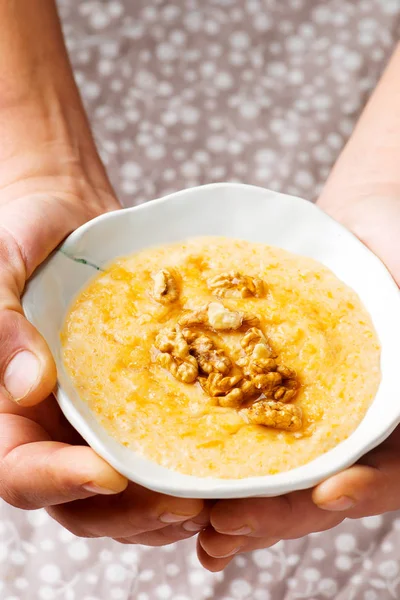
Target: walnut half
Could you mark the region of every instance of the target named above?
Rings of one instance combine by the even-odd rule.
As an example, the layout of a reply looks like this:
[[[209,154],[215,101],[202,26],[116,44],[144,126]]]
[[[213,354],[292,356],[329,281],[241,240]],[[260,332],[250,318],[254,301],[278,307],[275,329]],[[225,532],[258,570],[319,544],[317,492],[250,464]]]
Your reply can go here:
[[[297,393],[299,386],[296,372],[284,365],[279,365],[273,356],[273,352],[266,338],[261,330],[257,328],[251,328],[244,336],[241,341],[242,348],[246,351],[247,356],[239,359],[238,365],[242,367],[244,373],[254,384],[257,389],[261,390],[268,399],[279,401],[285,403],[291,400]]]
[[[240,382],[227,394],[219,398],[219,402],[220,406],[225,407],[238,408],[242,405],[244,401],[254,396],[258,393],[253,383],[249,380],[243,377]]]
[[[265,295],[265,285],[264,281],[256,277],[245,276],[238,272],[231,271],[229,272],[225,272],[212,277],[207,280],[207,285],[210,291],[216,295],[222,297],[235,297],[244,298],[252,296],[257,297],[261,297]]]
[[[246,354],[251,355],[257,345],[262,345],[268,353],[268,357],[272,357],[273,353],[264,334],[258,327],[253,327],[248,330],[241,340],[241,347],[245,350]]]
[[[187,329],[183,329],[182,334],[189,345],[190,352],[196,359],[198,363],[200,371],[206,374],[209,374],[213,372],[218,372],[226,375],[230,370],[232,366],[232,362],[222,349],[217,349],[212,339],[208,336],[200,332]]]
[[[245,399],[250,394],[254,394],[255,390],[254,386],[249,382],[243,378],[243,376],[240,372],[230,376],[225,376],[220,373],[212,372],[208,378],[201,378],[200,382],[205,392],[209,394],[212,397],[218,397],[219,406],[233,408],[239,408]]]
[[[247,419],[249,423],[280,429],[292,432],[300,430],[302,426],[302,412],[300,408],[292,404],[287,404],[280,402],[272,402],[263,399],[255,403],[250,407],[242,411]]]
[[[240,374],[229,376],[225,376],[219,373],[211,373],[207,380],[206,386],[210,396],[215,397],[225,395],[233,389],[239,382],[242,378],[242,375]]]
[[[196,358],[189,353],[189,347],[180,330],[178,328],[174,329],[166,329],[159,333],[155,341],[155,346],[160,352],[156,358],[157,362],[171,373],[175,378],[184,383],[194,383],[198,375],[198,366]]]
[[[167,269],[162,269],[152,276],[152,278],[154,283],[152,293],[153,298],[158,302],[165,305],[171,304],[177,300],[179,296],[179,291],[177,283],[172,273]]]

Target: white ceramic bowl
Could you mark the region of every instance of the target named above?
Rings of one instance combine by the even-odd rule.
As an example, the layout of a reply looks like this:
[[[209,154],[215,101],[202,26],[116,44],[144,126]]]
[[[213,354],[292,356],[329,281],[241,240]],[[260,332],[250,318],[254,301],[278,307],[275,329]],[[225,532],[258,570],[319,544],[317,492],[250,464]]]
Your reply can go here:
[[[400,421],[400,404],[398,396],[400,321],[400,293],[390,275],[378,258],[350,233],[309,202],[256,187],[234,184],[213,184],[183,191],[138,207],[102,215],[76,230],[37,272],[28,285],[23,300],[25,314],[46,339],[54,355],[58,369],[57,399],[64,415],[95,451],[129,479],[151,489],[175,496],[210,498],[232,498],[256,496],[272,496],[310,487],[352,464],[387,437]],[[309,463],[285,473],[242,479],[199,478],[178,473],[157,465],[121,445],[108,435],[79,396],[63,368],[59,335],[66,311],[73,298],[95,273],[95,269],[121,255],[126,255],[147,247],[179,241],[192,236],[225,236],[270,244],[320,261],[357,292],[371,315],[382,346],[382,381],[375,399],[362,422],[350,437],[333,449]]]

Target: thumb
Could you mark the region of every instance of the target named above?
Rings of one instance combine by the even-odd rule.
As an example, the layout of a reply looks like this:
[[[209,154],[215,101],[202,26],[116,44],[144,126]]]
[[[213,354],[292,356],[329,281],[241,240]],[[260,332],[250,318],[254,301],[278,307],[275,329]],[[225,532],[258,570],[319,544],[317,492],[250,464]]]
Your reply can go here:
[[[51,353],[44,340],[31,324],[17,311],[7,309],[0,311],[0,369],[3,374],[2,383],[6,395],[22,406],[33,406],[47,397],[54,389],[56,382],[56,368]]]
[[[355,518],[379,514],[400,509],[400,483],[398,475],[400,466],[400,457],[390,448],[382,447],[368,455],[358,464],[334,476],[322,483],[313,490],[313,501],[320,508],[333,511],[345,511],[348,517]]]
[[[39,194],[16,199],[1,207],[0,246],[0,386],[4,395],[14,400],[22,406],[33,406],[47,397],[56,385],[56,367],[48,346],[36,329],[24,318],[20,300],[26,281],[38,265],[45,260],[51,251],[74,229],[94,215],[86,214],[79,205],[54,197]]]
[[[20,296],[25,282],[24,269],[18,248],[15,243],[5,233],[0,231],[0,378],[3,394],[23,406],[32,406],[47,397],[52,391],[56,383],[56,367],[49,349],[45,341],[32,325],[23,316],[20,300]]]

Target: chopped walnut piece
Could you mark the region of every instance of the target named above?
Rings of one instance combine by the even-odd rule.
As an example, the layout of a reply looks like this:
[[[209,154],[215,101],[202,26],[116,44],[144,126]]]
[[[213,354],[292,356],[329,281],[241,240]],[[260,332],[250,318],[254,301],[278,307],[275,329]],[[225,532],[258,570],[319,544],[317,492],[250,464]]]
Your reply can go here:
[[[256,327],[256,328],[260,326],[260,320],[257,316],[250,313],[244,313],[242,325],[242,327],[247,329],[250,328]]]
[[[263,297],[267,291],[267,287],[265,283],[262,279],[255,277],[252,280],[254,288],[254,293],[252,294],[256,297]]]
[[[282,378],[280,374],[276,372],[268,372],[270,373],[260,374],[254,375],[251,379],[257,389],[261,390],[268,398],[273,394],[275,389],[282,384]]]
[[[273,352],[268,343],[262,331],[257,328],[252,328],[242,337],[241,344],[247,355],[239,359],[237,363],[239,366],[243,368],[245,374],[250,377],[275,371],[277,367],[276,361],[272,358]]]
[[[178,380],[185,383],[193,383],[196,379],[198,375],[198,366],[196,358],[189,353],[189,346],[179,329],[167,329],[160,332],[155,341],[155,346],[160,352],[156,359],[158,363],[169,371]]]
[[[252,354],[254,350],[256,345],[262,345],[266,348],[266,352],[269,352],[269,357],[273,357],[273,352],[269,345],[267,340],[264,334],[258,327],[253,327],[248,330],[241,340],[241,345],[248,355]]]
[[[282,386],[275,391],[274,396],[275,399],[281,402],[288,402],[295,397],[299,388],[299,384],[296,371],[284,365],[279,365],[277,368],[277,372],[282,376],[283,380]]]
[[[267,373],[277,370],[277,364],[275,360],[270,357],[270,349],[263,344],[256,344],[252,353],[250,357],[245,357],[240,360],[247,373],[251,376],[258,374]]]
[[[190,353],[195,357],[202,372],[209,374],[216,371],[226,375],[229,372],[232,366],[232,362],[226,355],[222,349],[217,349],[212,339],[206,335],[198,332],[194,332],[188,329],[184,329],[182,333],[190,347]]]
[[[273,353],[266,338],[261,330],[256,328],[252,328],[246,333],[242,339],[241,344],[247,355],[239,360],[237,364],[243,369],[244,374],[252,380],[256,388],[262,391],[267,398],[273,400],[278,400],[284,403],[289,401],[296,395],[298,388],[297,376],[295,371],[283,365],[278,365],[275,359],[272,357]]]
[[[202,309],[197,311],[186,311],[179,317],[178,324],[184,328],[188,328],[199,325],[208,326],[207,319],[207,313],[205,309]]]
[[[252,382],[246,379],[240,374],[229,377],[224,377],[218,373],[213,373],[207,378],[199,378],[200,383],[204,391],[212,397],[218,397],[218,402],[221,407],[239,408],[245,400],[258,393]]]
[[[184,383],[193,383],[196,379],[198,375],[198,366],[195,358],[189,355],[183,362],[175,358],[171,355],[167,353],[160,353],[157,357],[157,361],[161,366],[170,371],[170,372],[175,378]]]
[[[224,396],[218,398],[220,406],[226,408],[239,408],[243,402],[244,398],[243,392],[238,388],[234,388]]]
[[[256,402],[249,408],[242,411],[250,423],[290,431],[298,431],[302,426],[302,412],[300,408],[291,404],[285,404],[281,402],[274,402],[263,400]]]
[[[219,402],[220,406],[225,407],[239,408],[245,400],[255,396],[258,392],[253,382],[247,379],[242,379],[227,395],[219,398]]]
[[[261,297],[265,295],[265,283],[260,279],[243,275],[238,272],[231,271],[219,274],[208,279],[207,284],[208,288],[216,295],[222,297],[234,297],[245,298],[250,296]]]
[[[208,304],[207,313],[208,321],[211,327],[215,330],[227,331],[228,330],[237,330],[242,326],[243,320],[243,314],[236,311],[232,311],[228,309],[221,304],[216,302]]]
[[[178,322],[182,327],[190,327],[200,325],[219,331],[238,330],[242,325],[244,316],[242,312],[231,311],[222,305],[222,304],[214,302],[216,303],[211,303],[203,309],[196,311],[188,311],[181,316]]]
[[[159,333],[156,338],[155,343],[156,348],[162,352],[171,354],[175,357],[182,359],[186,358],[189,354],[189,346],[180,330],[176,328],[166,328]]]
[[[152,276],[154,283],[152,294],[153,298],[158,302],[162,304],[170,304],[176,301],[179,296],[179,291],[177,283],[172,273],[167,269],[162,269]]]
[[[273,394],[273,398],[280,401],[285,403],[290,401],[296,396],[299,386],[297,379],[288,379],[283,381],[282,385],[274,390]]]
[[[281,374],[284,379],[293,380],[291,379],[296,379],[296,371],[284,365],[279,365],[277,368],[277,372]]]
[[[209,393],[213,397],[218,397],[216,396],[224,395],[231,391],[242,379],[242,375],[240,374],[229,376],[225,376],[220,373],[211,373],[207,380],[206,387]]]
[[[184,338],[189,345],[193,343],[199,336],[203,335],[198,331],[188,328],[190,327],[186,327],[181,330],[181,332]]]
[[[215,349],[205,353],[202,353],[194,351],[193,354],[197,360],[200,368],[203,372],[209,374],[216,371],[222,374],[227,374],[231,368],[232,364],[229,358],[224,354],[223,350],[215,350]]]
[[[258,394],[258,391],[254,384],[251,380],[245,378],[240,382],[238,387],[241,391],[243,395],[243,399],[245,400],[250,398],[256,394]]]
[[[217,302],[212,302],[205,307],[196,311],[187,311],[181,315],[178,321],[179,325],[186,328],[201,326],[212,329],[216,331],[235,331],[241,329],[242,327],[246,328],[258,326],[260,322],[259,318],[255,315],[231,310],[227,308],[222,304]]]
[[[199,381],[204,391],[212,397],[218,397],[218,404],[223,407],[237,408],[242,404],[244,397],[242,390],[238,387],[234,387],[242,380],[242,375],[224,376],[220,373],[212,373],[206,378],[199,378]]]

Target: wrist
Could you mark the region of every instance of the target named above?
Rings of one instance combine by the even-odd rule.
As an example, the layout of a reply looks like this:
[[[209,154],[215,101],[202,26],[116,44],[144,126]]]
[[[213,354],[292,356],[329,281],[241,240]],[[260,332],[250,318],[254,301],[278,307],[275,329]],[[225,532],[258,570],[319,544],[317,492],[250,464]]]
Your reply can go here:
[[[316,203],[322,209],[331,216],[345,225],[349,226],[348,220],[353,219],[352,215],[360,215],[363,211],[368,212],[369,208],[373,205],[377,207],[381,204],[383,205],[390,203],[391,205],[400,204],[400,182],[395,181],[377,180],[369,178],[367,173],[360,181],[353,181],[344,176],[337,177],[334,169]]]
[[[318,204],[333,216],[345,215],[352,209],[350,205],[355,204],[354,210],[358,210],[362,203],[371,203],[380,198],[384,201],[396,202],[400,200],[400,171],[399,167],[400,155],[400,80],[398,75],[400,71],[400,44],[396,49],[377,87],[367,105],[351,137],[336,163],[321,195]]]
[[[61,196],[71,201],[75,198],[92,206],[94,212],[118,207],[110,184],[96,149],[82,104],[65,48],[54,0],[22,0],[18,2],[0,2],[0,204],[13,198],[37,193]]]
[[[64,89],[64,95],[52,84],[43,87],[40,97],[27,98],[0,108],[0,138],[5,141],[0,146],[0,205],[14,198],[37,193],[63,197],[69,201],[77,201],[87,203],[90,216],[119,207],[105,170],[97,151],[78,92],[74,87],[69,90]]]
[[[101,164],[77,90],[59,90],[50,84],[41,88],[41,94],[27,99],[17,99],[6,107],[0,107],[0,138],[3,142],[0,146],[0,185],[4,186],[10,178],[11,182],[19,176],[19,171],[25,172],[27,167],[34,157],[41,160],[46,170],[55,174],[65,174],[66,169],[73,171],[74,166],[87,164],[93,167],[96,163]]]

